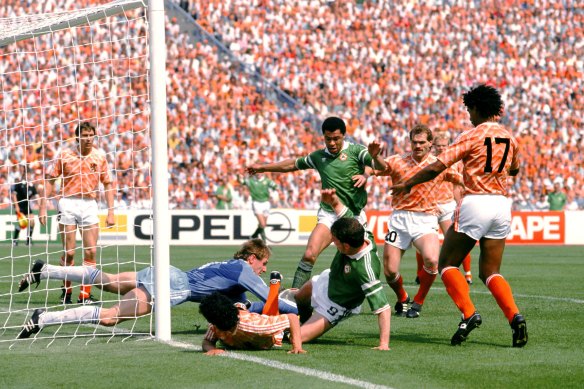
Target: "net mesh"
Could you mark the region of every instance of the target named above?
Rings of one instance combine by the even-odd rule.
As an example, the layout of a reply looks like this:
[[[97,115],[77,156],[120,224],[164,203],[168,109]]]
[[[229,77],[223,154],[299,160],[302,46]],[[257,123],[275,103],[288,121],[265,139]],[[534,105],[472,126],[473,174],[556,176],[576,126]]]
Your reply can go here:
[[[128,223],[134,210],[150,211],[151,207],[148,58],[148,24],[144,3],[135,1],[116,1],[81,10],[0,19],[0,143],[0,326],[0,342],[13,341],[25,320],[37,307],[56,312],[76,305],[64,306],[60,298],[62,282],[56,280],[42,281],[41,286],[18,293],[18,282],[37,259],[56,265],[60,264],[63,253],[56,216],[58,200],[63,193],[63,182],[56,181],[53,196],[47,200],[49,217],[45,226],[41,225],[37,216],[45,177],[65,150],[79,151],[75,128],[81,122],[90,122],[98,129],[94,145],[106,159],[115,192],[114,211],[116,224],[112,229],[104,228],[108,207],[102,183],[96,193],[100,229],[95,259],[99,269],[109,273],[138,270],[152,263],[150,246],[115,245],[134,227]],[[37,339],[53,340],[59,337],[99,336],[152,334],[152,318],[140,321],[131,321],[106,329],[100,326],[56,326],[38,333]],[[107,306],[116,305],[118,296],[93,287],[92,293]],[[84,251],[93,248],[83,244],[77,232],[74,264],[83,265]],[[18,203],[26,212],[20,223],[16,213]],[[78,285],[74,285],[72,303],[77,301]],[[72,176],[71,180],[82,180],[81,176]]]

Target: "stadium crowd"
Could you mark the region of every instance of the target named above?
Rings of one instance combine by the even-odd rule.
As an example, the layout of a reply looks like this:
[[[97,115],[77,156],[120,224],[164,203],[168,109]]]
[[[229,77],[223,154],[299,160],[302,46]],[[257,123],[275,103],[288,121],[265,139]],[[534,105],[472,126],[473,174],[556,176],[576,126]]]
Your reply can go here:
[[[501,90],[507,108],[501,122],[512,128],[521,144],[523,160],[522,171],[513,182],[514,208],[528,210],[547,209],[546,197],[558,181],[567,195],[566,209],[584,209],[583,112],[584,55],[583,6],[574,1],[503,0],[482,2],[461,0],[409,1],[367,1],[347,2],[255,0],[176,0],[194,19],[242,61],[304,105],[314,117],[341,116],[348,124],[349,135],[363,145],[378,137],[384,141],[387,155],[407,151],[409,129],[418,122],[455,136],[471,125],[460,99],[461,93],[479,82],[489,82]],[[22,54],[5,55],[0,69],[3,79],[0,161],[0,208],[9,206],[9,187],[20,160],[32,163],[38,176],[67,140],[78,117],[97,122],[101,137],[99,143],[115,168],[121,200],[133,207],[149,207],[149,175],[148,88],[143,64],[148,53],[141,39],[118,43],[127,30],[96,26],[90,43],[73,52],[48,46],[48,39],[29,40],[18,44],[39,54],[38,59]],[[246,165],[256,161],[267,162],[301,155],[322,146],[320,133],[305,116],[271,101],[239,64],[220,54],[216,45],[207,39],[193,43],[174,18],[167,18],[167,74],[170,207],[210,209],[216,205],[215,191],[221,176],[232,186],[232,208],[249,207],[249,192],[236,179]],[[273,204],[278,207],[317,208],[319,199],[317,175],[310,171],[270,176],[281,188]],[[2,0],[2,15],[45,12],[63,9],[63,2]],[[391,209],[388,178],[372,177],[369,182],[369,209]],[[129,28],[145,35],[145,19],[130,17]],[[69,8],[108,2],[83,0],[64,3]],[[72,41],[72,36],[63,33],[61,43]],[[77,34],[82,44],[89,40]],[[91,46],[101,54],[92,55]]]

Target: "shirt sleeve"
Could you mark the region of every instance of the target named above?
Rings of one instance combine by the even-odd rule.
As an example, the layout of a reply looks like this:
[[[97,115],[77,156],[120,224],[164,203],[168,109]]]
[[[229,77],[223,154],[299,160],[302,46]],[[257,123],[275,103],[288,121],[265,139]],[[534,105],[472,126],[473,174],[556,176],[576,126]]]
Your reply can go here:
[[[373,168],[373,159],[368,150],[365,146],[361,145],[357,145],[359,146],[358,156],[358,159],[363,165],[368,166]]]
[[[359,271],[361,288],[370,307],[373,313],[378,314],[383,311],[390,308],[387,298],[387,296],[383,289],[383,285],[379,279],[375,274],[376,273],[371,265],[371,261],[376,259],[370,253],[361,258],[359,261],[362,268],[360,272]]]
[[[466,136],[463,134],[455,143],[451,145],[443,152],[437,157],[438,160],[448,167],[452,166],[453,164],[462,159],[469,154],[472,149],[473,145],[473,140],[471,136]]]
[[[314,164],[313,160],[316,156],[316,152],[313,152],[308,155],[301,157],[297,158],[295,162],[295,166],[300,170],[312,169],[316,169],[316,165]]]

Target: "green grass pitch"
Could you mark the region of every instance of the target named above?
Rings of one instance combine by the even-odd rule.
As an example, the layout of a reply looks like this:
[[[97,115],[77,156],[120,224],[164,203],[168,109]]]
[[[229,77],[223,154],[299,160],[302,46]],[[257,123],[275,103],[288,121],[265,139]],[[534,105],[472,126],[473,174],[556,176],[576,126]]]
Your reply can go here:
[[[124,338],[119,337],[69,338],[75,326],[61,327],[55,341],[5,341],[16,337],[17,329],[9,328],[0,333],[0,388],[74,387],[93,388],[232,388],[254,388],[264,386],[283,388],[317,387],[322,388],[362,387],[423,388],[524,388],[581,387],[584,380],[584,343],[582,339],[584,327],[584,247],[530,247],[508,246],[501,272],[511,284],[517,303],[528,322],[529,344],[523,349],[511,349],[511,330],[487,288],[478,279],[478,250],[474,249],[472,269],[475,281],[470,293],[484,321],[462,346],[452,347],[449,343],[459,321],[458,311],[447,295],[439,278],[430,292],[420,319],[392,317],[390,351],[381,352],[370,349],[378,343],[377,321],[365,303],[364,314],[350,318],[316,341],[305,345],[306,355],[288,355],[286,343],[282,350],[254,352],[232,352],[229,357],[206,357],[199,349],[206,323],[199,313],[197,304],[187,303],[172,309],[172,334],[174,345],[162,344],[144,337]],[[186,270],[210,261],[228,259],[237,247],[172,247],[170,264]],[[288,288],[304,247],[275,247],[267,270],[278,270],[284,274],[284,286]],[[0,265],[1,275],[23,273],[29,264],[27,247],[18,247],[14,253],[23,257],[15,261],[7,260],[4,253]],[[413,252],[408,251],[401,262],[407,291],[415,295]],[[130,258],[148,255],[148,249],[120,248],[104,249],[103,258]],[[43,304],[45,294],[24,293],[12,299],[13,308]],[[319,272],[330,264],[334,249],[330,247],[319,259],[314,273]],[[134,323],[136,330],[146,330],[151,318],[142,318]],[[9,278],[3,277],[0,287],[3,296],[10,288]],[[384,282],[390,302],[395,303],[395,295]],[[0,304],[4,313],[10,301],[4,296]],[[59,293],[54,290],[50,295],[55,304]],[[9,246],[1,245],[0,250],[9,253]],[[45,331],[52,334],[58,327],[52,327]],[[50,261],[55,264],[59,259],[50,257]],[[46,288],[44,280],[39,289]]]

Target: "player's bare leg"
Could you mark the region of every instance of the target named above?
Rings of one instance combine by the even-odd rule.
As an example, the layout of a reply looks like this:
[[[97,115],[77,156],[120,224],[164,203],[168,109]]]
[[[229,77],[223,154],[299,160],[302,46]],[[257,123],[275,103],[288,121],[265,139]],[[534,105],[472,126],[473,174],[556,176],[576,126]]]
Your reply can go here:
[[[60,262],[61,266],[74,266],[74,261],[76,246],[77,225],[69,225],[59,224],[59,235],[60,233],[63,249],[63,255]],[[71,281],[64,281],[63,284],[61,299],[64,304],[72,304],[71,296],[72,294]]]
[[[396,316],[404,316],[408,309],[408,305],[410,301],[409,297],[403,286],[403,278],[399,272],[401,259],[405,251],[392,245],[385,243],[383,255],[384,271],[385,278],[389,285],[395,293],[397,297],[397,301],[394,307]]]
[[[293,288],[299,288],[310,279],[313,267],[318,257],[326,247],[328,247],[332,242],[332,235],[329,228],[326,225],[318,223],[314,228],[309,238],[306,249],[295,273],[292,285]]]
[[[426,297],[437,275],[439,250],[440,250],[438,235],[434,233],[430,233],[422,236],[413,242],[414,247],[421,253],[424,265],[418,273],[418,276],[420,283],[417,294],[414,297],[413,302],[406,313],[406,317],[411,318],[418,318]]]
[[[151,312],[152,309],[151,298],[150,294],[142,287],[138,287],[125,294],[119,304],[117,304],[110,308],[104,309],[102,308],[100,312],[99,319],[100,324],[107,326],[112,326],[120,322],[143,316]]]
[[[96,267],[96,262],[97,243],[99,232],[99,225],[97,224],[81,227],[81,231],[83,246],[83,265],[85,266]],[[78,303],[93,302],[91,295],[91,285],[81,285],[80,295],[79,293]]]
[[[320,336],[329,330],[333,327],[330,322],[318,313],[314,312],[308,321],[301,325],[300,330],[301,330],[302,342],[308,342]]]

